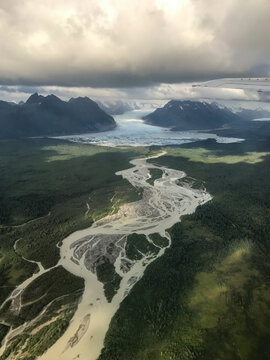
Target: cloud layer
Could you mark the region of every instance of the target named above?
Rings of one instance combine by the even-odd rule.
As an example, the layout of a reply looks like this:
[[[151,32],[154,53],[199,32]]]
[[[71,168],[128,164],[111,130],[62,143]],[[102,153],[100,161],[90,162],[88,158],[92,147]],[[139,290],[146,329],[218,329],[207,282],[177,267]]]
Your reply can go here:
[[[68,100],[72,97],[87,96],[94,100],[99,100],[104,102],[121,100],[125,102],[135,101],[141,103],[157,104],[166,102],[173,99],[216,100],[258,101],[261,101],[257,91],[239,89],[235,88],[228,88],[206,87],[202,86],[192,87],[190,83],[172,84],[162,84],[153,86],[120,88],[104,88],[49,86],[0,86],[0,100],[17,102],[24,101],[32,94],[36,92],[45,96],[53,93],[64,100]]]
[[[0,80],[2,84],[110,87],[144,86],[161,83],[171,83],[238,75],[247,75],[258,72],[268,72],[270,60],[270,44],[269,40],[270,26],[269,16],[270,12],[270,0],[228,0],[224,1],[208,0],[86,0],[2,0],[0,4],[0,47],[1,51]]]

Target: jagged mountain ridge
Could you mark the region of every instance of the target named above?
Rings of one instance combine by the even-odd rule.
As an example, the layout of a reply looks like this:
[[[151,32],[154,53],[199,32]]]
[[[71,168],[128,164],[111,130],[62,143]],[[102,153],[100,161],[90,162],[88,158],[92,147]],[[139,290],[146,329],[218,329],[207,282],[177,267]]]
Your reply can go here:
[[[29,97],[25,103],[18,104],[2,101],[0,101],[0,138],[13,138],[37,136],[49,136],[66,135],[82,133],[104,131],[113,129],[116,125],[114,119],[99,107],[97,103],[86,97],[71,98],[69,101],[64,101],[54,95],[43,96],[36,93]]]

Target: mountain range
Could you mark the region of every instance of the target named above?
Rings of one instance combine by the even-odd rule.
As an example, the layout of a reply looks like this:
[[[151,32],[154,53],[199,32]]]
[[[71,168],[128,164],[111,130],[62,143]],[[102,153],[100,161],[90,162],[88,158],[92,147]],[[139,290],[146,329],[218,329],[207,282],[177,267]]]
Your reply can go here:
[[[236,113],[236,114],[246,120],[251,120],[265,118],[270,118],[270,112],[269,110],[261,109],[242,109]]]
[[[110,130],[116,127],[114,119],[98,106],[96,102],[86,97],[71,98],[69,101],[64,101],[54,95],[43,96],[36,93],[29,97],[25,103],[18,104],[4,101],[0,101],[0,138],[15,138],[41,136],[55,136],[104,131]]]
[[[177,100],[170,100],[164,107],[156,109],[155,111],[143,117],[144,121],[149,124],[159,126],[170,128],[175,131],[196,130],[202,130],[218,128],[233,121],[241,120],[241,118],[227,108],[220,108],[217,104],[213,103],[210,104],[205,102],[193,101],[187,100],[183,101]]]

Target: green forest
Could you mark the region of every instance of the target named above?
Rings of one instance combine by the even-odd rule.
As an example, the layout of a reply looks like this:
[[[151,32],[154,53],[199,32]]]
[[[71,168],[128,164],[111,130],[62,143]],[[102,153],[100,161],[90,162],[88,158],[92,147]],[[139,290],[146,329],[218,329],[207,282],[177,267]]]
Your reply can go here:
[[[128,148],[115,149],[50,139],[19,140],[0,141],[0,284],[1,288],[0,299],[1,304],[16,286],[33,274],[37,269],[36,264],[28,262],[24,258],[41,262],[46,269],[56,265],[60,256],[57,244],[74,231],[88,227],[96,220],[112,212],[116,212],[121,204],[139,199],[140,191],[136,190],[125,180],[115,175],[116,171],[128,168],[130,160],[139,156],[148,154],[152,151],[143,147],[132,150]],[[46,312],[34,327],[40,326],[40,331],[36,333],[32,328],[13,338],[5,353],[1,356],[1,360],[7,359],[10,354],[19,354],[19,350],[27,340],[27,360],[33,360],[55,342],[65,330],[76,308],[84,286],[83,280],[69,273],[61,267],[56,267],[35,280],[25,290],[22,297],[22,307],[18,315],[10,311],[11,300],[0,309],[0,340],[4,338],[10,326],[16,327],[35,318],[45,306]],[[98,274],[105,284],[106,295],[111,299],[118,284],[118,279],[107,279],[110,275],[107,268],[101,268]]]
[[[205,205],[199,206],[194,214],[185,216],[169,230],[172,242],[170,248],[166,249],[165,254],[149,265],[143,277],[134,287],[122,303],[111,323],[99,360],[268,360],[270,349],[269,341],[270,331],[270,146],[269,138],[270,127],[263,124],[263,128],[254,129],[251,135],[246,131],[246,141],[233,144],[218,144],[213,139],[179,146],[161,148],[167,152],[164,156],[149,160],[154,164],[185,171],[195,188],[204,186],[214,198]],[[110,148],[45,139],[0,141],[0,264],[1,303],[16,286],[36,271],[38,267],[22,258],[40,261],[46,269],[56,265],[59,259],[58,244],[72,232],[89,226],[97,219],[116,211],[121,204],[139,199],[142,194],[114,172],[130,167],[129,161],[140,156],[147,156],[162,149],[158,147],[144,148]],[[65,330],[75,311],[84,286],[83,280],[72,275],[61,267],[57,266],[35,280],[23,293],[21,314],[15,315],[10,310],[10,301],[0,309],[0,339],[4,338],[10,326],[16,327],[36,317],[44,307],[48,307],[43,316],[23,333],[14,337],[0,359],[10,359],[11,354],[20,354],[20,349],[25,346],[24,360],[34,360],[57,340]],[[129,259],[140,259],[140,252],[149,253],[156,251],[156,247],[147,243],[143,235],[131,234],[125,246]],[[110,266],[106,263],[98,269],[98,275],[110,302],[121,281]],[[149,237],[159,247],[168,246],[168,240],[156,233]],[[153,180],[160,177],[160,171],[152,171]],[[238,134],[224,130],[230,136]]]
[[[269,126],[265,126],[257,131],[257,138],[253,133],[245,142],[234,144],[218,144],[212,140],[188,144],[181,147],[166,147],[167,155],[160,158],[150,160],[154,163],[185,171],[190,176],[202,182],[213,197],[212,201],[198,208],[194,214],[185,217],[169,231],[172,239],[172,244],[165,254],[148,267],[143,278],[138,282],[124,301],[111,323],[105,342],[105,346],[98,360],[260,360],[269,360],[270,347],[268,339],[270,335],[270,190],[270,157]]]

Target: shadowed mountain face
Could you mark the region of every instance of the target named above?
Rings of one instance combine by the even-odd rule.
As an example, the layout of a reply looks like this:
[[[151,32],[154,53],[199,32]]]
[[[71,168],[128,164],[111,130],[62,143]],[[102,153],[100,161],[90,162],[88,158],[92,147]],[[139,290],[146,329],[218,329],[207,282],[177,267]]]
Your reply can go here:
[[[114,119],[100,108],[97,103],[86,97],[72,98],[67,102],[63,101],[54,95],[50,95],[45,97],[35,93],[29,97],[26,103],[20,104],[11,103],[0,101],[0,138],[12,138],[38,136],[49,136],[66,135],[82,133],[104,131],[113,129],[116,125]]]
[[[170,100],[163,108],[159,108],[143,118],[148,124],[159,126],[167,127],[177,131],[209,129],[218,128],[230,122],[239,120],[241,118],[226,108],[221,108],[214,104],[209,104],[204,102],[192,101],[186,101]]]
[[[245,120],[250,120],[264,118],[270,118],[270,111],[262,109],[257,109],[253,110],[249,109],[243,109],[236,114]]]

